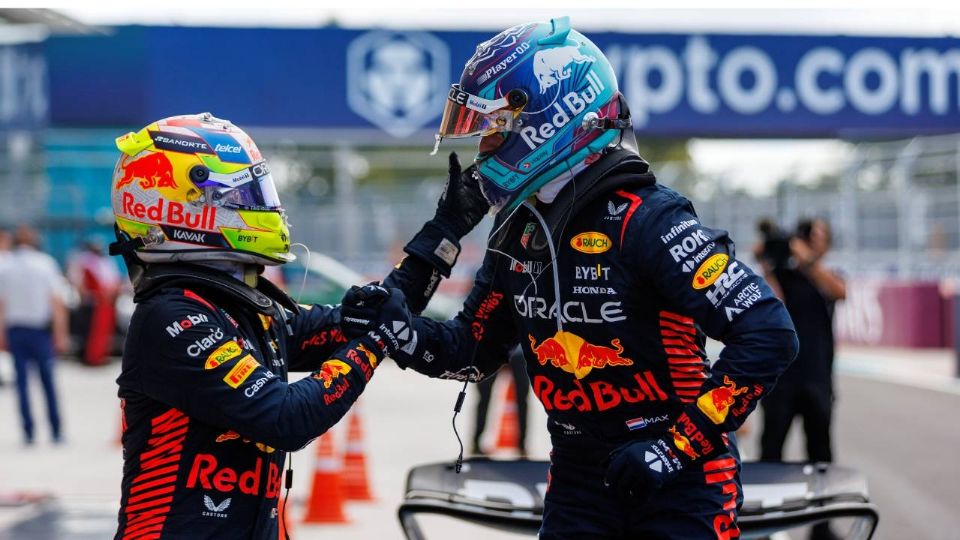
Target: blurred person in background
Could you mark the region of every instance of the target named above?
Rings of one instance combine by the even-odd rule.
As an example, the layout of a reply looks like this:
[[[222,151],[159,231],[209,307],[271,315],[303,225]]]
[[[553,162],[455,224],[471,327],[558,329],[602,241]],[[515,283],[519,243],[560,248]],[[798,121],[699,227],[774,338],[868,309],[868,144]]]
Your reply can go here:
[[[515,347],[510,354],[509,365],[509,376],[514,387],[514,395],[513,404],[504,402],[504,406],[516,406],[518,434],[517,432],[517,449],[520,457],[527,457],[526,439],[528,418],[527,409],[527,399],[529,392],[529,379],[526,373],[526,365],[522,352],[519,347]],[[482,439],[486,427],[490,403],[493,392],[496,377],[490,377],[476,384],[478,399],[476,406],[473,439],[472,454],[478,456],[485,456],[487,452],[482,445]]]
[[[340,306],[300,306],[263,275],[264,268],[293,261],[287,221],[267,163],[250,136],[229,122],[205,113],[164,119],[116,139],[120,153],[110,191],[117,239],[109,251],[124,257],[134,289],[136,309],[131,320],[118,383],[122,410],[124,465],[117,537],[204,538],[276,540],[282,514],[278,509],[285,452],[298,450],[337,423],[359,396],[383,358],[415,342],[408,314],[424,309],[442,276],[448,276],[459,251],[459,239],[473,228],[487,209],[475,180],[462,173],[453,154],[449,182],[434,216],[408,245],[406,257],[379,286],[354,287],[346,294],[354,313],[375,309],[391,321],[374,334],[347,341],[340,329]],[[312,375],[288,385],[288,371],[310,371]]]
[[[10,233],[7,229],[0,229],[0,268],[2,268],[12,246],[12,237]],[[9,354],[6,350],[0,350],[0,362],[6,362]],[[3,367],[0,367],[0,387],[2,387],[6,384],[3,375]],[[4,332],[0,327],[0,335]],[[4,338],[0,337],[0,341]]]
[[[83,242],[82,249],[71,257],[67,265],[67,276],[80,295],[80,304],[76,312],[75,323],[81,343],[79,355],[86,364],[93,366],[103,365],[111,351],[116,323],[115,302],[121,286],[119,272],[114,261],[105,254],[103,243],[99,238],[92,237]]]
[[[553,448],[540,539],[707,538],[738,536],[737,518],[742,499],[735,431],[792,360],[797,340],[787,312],[763,280],[737,259],[727,232],[703,227],[688,200],[657,182],[647,162],[638,156],[630,116],[612,67],[601,50],[562,18],[514,26],[478,46],[449,93],[437,138],[481,137],[474,165],[484,196],[497,213],[487,252],[462,311],[455,319],[443,322],[414,317],[417,344],[392,356],[397,364],[440,379],[479,383],[508,361],[510,350],[520,343],[534,392],[546,410]],[[392,314],[374,318],[372,324],[357,324],[345,302],[343,328],[350,336],[361,335],[388,324]],[[704,332],[726,345],[712,367],[703,351]]]
[[[831,246],[831,232],[828,223],[821,219],[800,220],[794,234],[786,235],[770,231],[762,255],[768,268],[767,279],[780,295],[795,325],[800,345],[797,359],[783,375],[772,391],[762,399],[763,428],[760,440],[762,461],[782,461],[784,444],[795,417],[802,417],[807,459],[812,462],[832,462],[831,424],[834,398],[833,371],[835,347],[832,323],[835,303],[846,298],[845,282],[841,276],[826,267],[823,260]],[[836,538],[825,522],[812,528],[811,538],[815,540]]]
[[[14,250],[0,262],[0,329],[0,349],[9,350],[14,360],[20,413],[25,445],[34,444],[35,430],[29,396],[29,373],[34,368],[38,371],[45,396],[52,441],[58,443],[62,441],[63,434],[54,374],[55,354],[65,354],[69,348],[69,335],[67,310],[64,302],[65,280],[55,260],[40,250],[41,243],[38,233],[30,226],[20,225],[14,232]]]

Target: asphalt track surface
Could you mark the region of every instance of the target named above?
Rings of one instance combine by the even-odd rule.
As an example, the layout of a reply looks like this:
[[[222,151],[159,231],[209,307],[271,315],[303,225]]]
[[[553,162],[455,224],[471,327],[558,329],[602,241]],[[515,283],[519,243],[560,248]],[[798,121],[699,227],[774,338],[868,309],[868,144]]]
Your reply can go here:
[[[861,470],[869,478],[871,498],[882,515],[875,539],[960,540],[960,383],[950,381],[947,352],[914,358],[912,353],[876,355],[862,349],[853,355],[840,355],[834,435],[836,462]],[[67,425],[68,444],[54,447],[45,441],[41,418],[38,445],[27,449],[20,445],[14,391],[9,385],[0,389],[0,540],[88,540],[113,537],[122,457],[115,444],[118,416],[115,393],[116,365],[94,370],[63,362],[57,374]],[[320,539],[403,538],[395,516],[407,470],[416,464],[452,460],[458,448],[450,427],[451,409],[460,385],[428,380],[385,364],[362,401],[370,475],[376,502],[347,504],[349,524],[330,526],[300,525],[308,490],[314,450],[310,447],[294,456],[296,476],[292,500],[293,538],[300,540]],[[457,523],[448,518],[437,517],[421,520],[427,538],[490,539],[524,537]],[[531,402],[530,458],[545,459],[549,450],[541,409]],[[47,505],[4,506],[4,495],[52,496]],[[751,432],[740,439],[745,458],[755,455],[759,418],[754,417]],[[799,424],[788,439],[786,459],[803,460]],[[462,435],[472,430],[472,393],[459,424]],[[33,396],[38,414],[43,412],[37,387]],[[9,382],[9,367],[0,363],[0,371]],[[492,420],[499,413],[494,404]]]

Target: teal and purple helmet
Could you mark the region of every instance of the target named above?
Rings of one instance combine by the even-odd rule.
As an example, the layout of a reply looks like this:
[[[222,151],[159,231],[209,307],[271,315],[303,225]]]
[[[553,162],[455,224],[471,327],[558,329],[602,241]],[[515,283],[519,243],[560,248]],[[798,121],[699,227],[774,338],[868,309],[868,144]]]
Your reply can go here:
[[[482,151],[476,157],[483,193],[494,209],[512,208],[562,174],[576,171],[593,155],[618,142],[622,131],[631,125],[621,101],[613,68],[599,48],[583,35],[570,28],[568,16],[545,23],[530,23],[512,27],[478,46],[476,52],[467,62],[459,82],[451,86],[437,138],[459,138],[500,134],[503,140],[494,150]]]

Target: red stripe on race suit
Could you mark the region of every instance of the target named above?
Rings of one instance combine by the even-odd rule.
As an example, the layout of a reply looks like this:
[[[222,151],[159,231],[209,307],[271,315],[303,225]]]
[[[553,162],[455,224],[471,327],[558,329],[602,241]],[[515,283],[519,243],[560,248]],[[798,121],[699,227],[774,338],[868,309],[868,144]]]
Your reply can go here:
[[[133,479],[123,511],[126,516],[122,538],[134,540],[138,538],[157,537],[161,535],[166,518],[170,510],[184,442],[188,430],[189,418],[176,409],[171,409],[151,419],[151,436],[148,440],[147,449],[140,456],[140,473]]]
[[[634,194],[632,194],[622,190],[619,190],[615,193],[631,201],[630,206],[626,213],[622,223],[619,241],[620,243],[620,249],[622,250],[623,246],[623,242],[627,226],[632,216],[636,210],[643,202],[642,198]]]

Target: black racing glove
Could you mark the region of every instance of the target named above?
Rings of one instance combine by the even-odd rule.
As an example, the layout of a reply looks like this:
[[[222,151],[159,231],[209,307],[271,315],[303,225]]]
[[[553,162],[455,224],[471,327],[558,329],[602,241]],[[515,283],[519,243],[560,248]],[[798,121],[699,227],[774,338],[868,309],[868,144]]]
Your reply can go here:
[[[466,235],[475,228],[489,211],[490,206],[481,192],[475,163],[462,172],[460,163],[456,153],[451,151],[449,158],[448,179],[438,203],[435,219],[449,225],[452,232],[460,238]]]
[[[406,303],[404,293],[396,288],[385,288],[375,283],[362,286],[353,286],[346,292],[341,304],[341,328],[345,336],[351,339],[370,339],[380,348],[384,355],[396,358],[398,352],[412,353],[416,345],[416,333],[412,325],[412,318]]]
[[[464,172],[455,153],[451,153],[449,157],[448,179],[435,214],[405,247],[404,251],[427,262],[445,277],[449,277],[452,268],[460,252],[459,240],[467,234],[479,223],[489,210],[489,205],[481,193],[475,165],[470,167]]]
[[[676,478],[689,463],[689,457],[685,460],[681,458],[682,453],[678,453],[675,446],[665,438],[631,442],[616,449],[609,455],[607,471],[604,478],[604,485],[618,493],[623,497],[631,497],[643,500]]]
[[[608,465],[603,484],[623,496],[644,500],[678,477],[683,470],[695,462],[702,461],[726,451],[726,447],[720,433],[714,425],[694,407],[688,407],[678,418],[676,424],[664,435],[656,439],[629,442],[612,451],[607,459]]]

